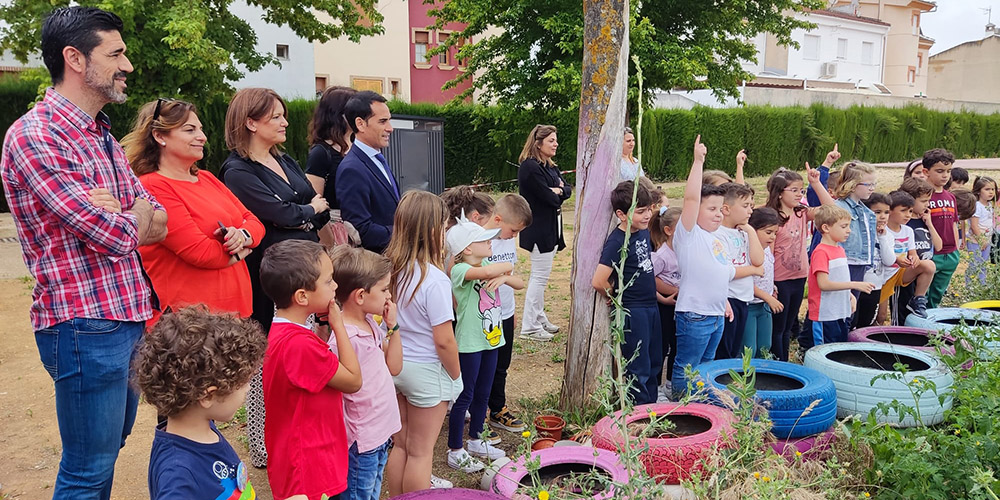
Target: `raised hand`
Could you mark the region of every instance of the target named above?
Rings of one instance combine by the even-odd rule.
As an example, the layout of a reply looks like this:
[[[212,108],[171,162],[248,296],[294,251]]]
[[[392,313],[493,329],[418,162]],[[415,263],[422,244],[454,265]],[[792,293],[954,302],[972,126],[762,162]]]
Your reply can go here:
[[[741,149],[738,153],[736,157],[736,165],[738,169],[744,167],[747,156],[744,149]]]
[[[707,147],[701,143],[700,134],[698,134],[695,141],[694,146],[694,161],[704,163],[707,153]]]
[[[835,162],[841,158],[841,154],[839,152],[839,144],[835,143],[834,149],[828,153],[825,160],[823,164],[825,166],[832,166]]]
[[[810,167],[808,161],[805,164],[805,169],[807,173],[807,177],[810,185],[817,185],[821,183],[820,178],[820,173],[818,169],[813,169]]]

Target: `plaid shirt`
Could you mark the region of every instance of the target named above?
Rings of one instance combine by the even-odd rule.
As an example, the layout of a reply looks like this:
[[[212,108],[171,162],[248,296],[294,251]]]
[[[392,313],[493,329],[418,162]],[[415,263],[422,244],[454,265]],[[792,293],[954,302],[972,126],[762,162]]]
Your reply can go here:
[[[74,318],[144,321],[152,317],[152,294],[137,251],[140,238],[136,216],[125,212],[138,197],[146,199],[158,210],[164,210],[133,175],[122,147],[110,136],[110,123],[106,115],[98,113],[96,120],[50,87],[44,98],[10,127],[3,143],[0,175],[22,247],[24,261],[36,281],[30,313],[33,329],[37,331]],[[89,190],[106,187],[120,202],[124,212],[116,214],[95,206],[89,200]]]

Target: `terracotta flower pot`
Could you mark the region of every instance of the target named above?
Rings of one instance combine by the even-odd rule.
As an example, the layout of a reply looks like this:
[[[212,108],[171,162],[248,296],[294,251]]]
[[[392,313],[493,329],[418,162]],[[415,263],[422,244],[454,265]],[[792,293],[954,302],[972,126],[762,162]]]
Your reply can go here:
[[[556,440],[549,438],[542,438],[535,440],[531,447],[532,451],[536,451],[540,450],[554,447]]]
[[[535,418],[534,423],[538,436],[544,438],[550,438],[555,441],[561,440],[563,428],[565,427],[565,422],[561,417],[554,415],[541,415]]]

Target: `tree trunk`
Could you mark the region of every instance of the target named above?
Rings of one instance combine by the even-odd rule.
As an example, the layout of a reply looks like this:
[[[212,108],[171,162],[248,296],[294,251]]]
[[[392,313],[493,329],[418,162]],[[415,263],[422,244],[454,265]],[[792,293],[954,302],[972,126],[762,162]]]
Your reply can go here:
[[[596,294],[591,284],[604,242],[611,229],[610,193],[618,181],[623,141],[627,100],[628,62],[628,0],[584,0],[584,47],[577,161],[575,223],[571,287],[572,307],[561,403],[564,409],[581,407],[589,402],[589,396],[597,386],[599,376],[605,373],[611,358],[606,344],[609,337],[609,309],[604,300]]]

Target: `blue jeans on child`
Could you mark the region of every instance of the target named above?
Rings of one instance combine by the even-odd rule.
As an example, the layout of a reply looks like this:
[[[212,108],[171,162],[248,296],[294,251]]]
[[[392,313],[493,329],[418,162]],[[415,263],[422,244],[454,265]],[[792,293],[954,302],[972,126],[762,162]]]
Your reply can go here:
[[[631,396],[635,405],[655,403],[657,398],[659,382],[656,375],[662,372],[663,356],[661,326],[658,307],[654,305],[648,306],[640,306],[630,305],[624,323],[624,342],[621,347],[623,358],[627,360],[638,352],[625,369],[626,375],[635,379],[631,386]]]
[[[748,307],[748,315],[746,325],[743,333],[742,346],[750,348],[755,358],[763,358],[762,350],[771,350],[773,319],[772,312],[768,304],[762,302],[760,303],[750,303]]]
[[[387,461],[391,442],[391,438],[375,449],[362,453],[358,452],[357,441],[349,447],[349,465],[347,479],[347,489],[340,495],[343,500],[378,500],[381,493],[384,469]]]
[[[672,383],[672,390],[676,395],[687,391],[687,382],[684,371],[686,366],[690,365],[694,368],[703,363],[713,361],[722,335],[725,316],[708,316],[692,312],[675,312],[676,323],[677,351],[673,372]]]
[[[462,376],[463,390],[452,407],[449,417],[448,447],[456,450],[464,447],[463,433],[465,425],[465,414],[468,409],[470,414],[469,435],[472,439],[478,439],[483,430],[491,388],[493,383],[498,357],[498,348],[470,353],[459,353],[459,358]]]
[[[848,342],[848,334],[850,330],[850,318],[845,319],[824,321],[811,321],[812,341],[812,346],[817,346],[825,343]]]
[[[127,322],[111,320],[77,318],[35,332],[36,344],[44,367],[54,381],[57,418],[62,446],[62,454],[52,499],[97,499],[106,500],[111,497],[115,462],[135,421],[138,396],[129,386],[130,367],[137,343],[144,331],[144,322]]]

